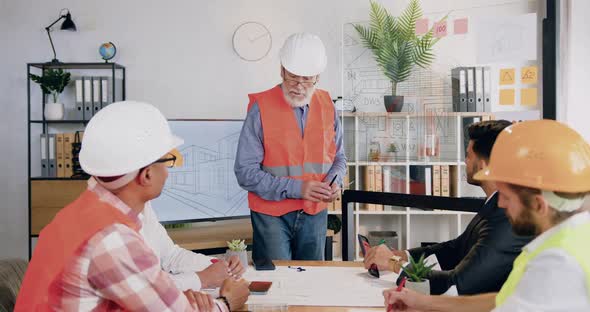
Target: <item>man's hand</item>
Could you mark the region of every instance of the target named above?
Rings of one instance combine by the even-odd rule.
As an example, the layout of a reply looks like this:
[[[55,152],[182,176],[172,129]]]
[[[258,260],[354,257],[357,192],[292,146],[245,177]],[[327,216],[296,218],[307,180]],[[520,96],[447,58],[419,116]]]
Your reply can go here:
[[[427,296],[405,288],[398,292],[395,288],[391,288],[384,291],[383,290],[384,302],[386,309],[390,303],[393,305],[393,310],[389,310],[387,311],[397,312],[401,311],[408,312],[419,312],[423,311],[426,312],[428,307],[428,296]]]
[[[216,306],[213,298],[211,295],[197,291],[187,290],[183,292],[186,297],[191,305],[196,311],[203,312],[213,312]]]
[[[226,261],[220,259],[219,261],[209,266],[202,271],[196,273],[201,281],[201,288],[215,288],[221,286],[224,280],[230,277],[230,270]]]
[[[380,271],[388,271],[392,269],[390,265],[390,259],[394,254],[385,244],[381,244],[377,246],[368,249],[364,259],[364,265],[366,269],[369,269],[372,264],[376,264]]]
[[[250,293],[248,286],[249,286],[249,283],[243,279],[238,280],[230,279],[226,279],[223,283],[220,290],[220,295],[226,297],[230,305],[229,310],[234,311],[242,307],[246,302]]]
[[[331,187],[331,196],[327,199],[322,200],[325,202],[332,202],[338,198],[341,194],[341,190],[339,185],[337,183],[333,183]]]
[[[332,197],[332,189],[329,187],[327,182],[309,181],[303,181],[301,193],[301,197],[306,200],[317,202],[328,200]]]
[[[403,250],[392,250],[393,254],[402,258],[400,259],[406,262],[408,262],[409,261],[407,252]]]
[[[228,267],[230,271],[230,273],[229,273],[232,277],[236,279],[240,279],[245,272],[245,269],[242,264],[238,256],[236,255],[232,255],[228,260]]]
[[[394,262],[390,260],[390,271],[391,270],[396,273],[399,274],[402,268],[403,268],[402,265],[408,262],[408,257],[406,252],[401,250],[392,250],[392,252],[395,256],[399,256],[402,260]]]

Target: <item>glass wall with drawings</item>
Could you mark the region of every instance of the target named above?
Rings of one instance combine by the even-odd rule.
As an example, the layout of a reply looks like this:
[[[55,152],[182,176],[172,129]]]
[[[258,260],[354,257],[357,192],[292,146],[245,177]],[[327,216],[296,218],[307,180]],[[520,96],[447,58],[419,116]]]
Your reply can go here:
[[[464,159],[468,139],[465,129],[474,122],[491,119],[524,120],[542,118],[541,25],[544,14],[544,1],[479,1],[476,7],[472,1],[454,1],[452,7],[433,0],[422,0],[412,9],[412,2],[377,2],[378,15],[367,11],[367,20],[345,21],[342,28],[343,99],[338,106],[343,123],[345,148],[349,162],[349,189],[458,197],[486,197],[481,188],[468,184]],[[395,230],[401,248],[417,247],[422,243],[447,240],[461,233],[474,214],[470,213],[357,204],[355,208],[355,233],[371,236],[372,231]],[[395,25],[375,19],[385,11],[395,18]],[[393,42],[397,49],[387,48],[386,41]]]

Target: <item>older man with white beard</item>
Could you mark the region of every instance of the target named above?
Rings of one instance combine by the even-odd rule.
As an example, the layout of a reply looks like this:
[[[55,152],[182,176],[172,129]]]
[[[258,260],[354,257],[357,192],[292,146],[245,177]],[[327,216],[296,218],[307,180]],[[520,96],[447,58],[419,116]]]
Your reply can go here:
[[[305,33],[296,33],[287,38],[280,52],[282,83],[267,91],[249,95],[248,111],[240,137],[234,170],[239,184],[247,191],[253,229],[253,259],[255,263],[262,259],[307,260],[323,260],[327,222],[326,205],[337,198],[346,170],[346,160],[343,148],[341,126],[329,93],[316,87],[320,73],[326,68],[327,60],[324,44],[317,36]]]

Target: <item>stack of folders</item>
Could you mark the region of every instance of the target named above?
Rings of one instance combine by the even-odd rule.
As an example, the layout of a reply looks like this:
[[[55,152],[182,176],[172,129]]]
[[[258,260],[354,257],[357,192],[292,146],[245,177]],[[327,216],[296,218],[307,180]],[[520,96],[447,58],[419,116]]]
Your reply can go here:
[[[489,67],[458,67],[451,70],[453,108],[453,112],[491,112],[491,75]]]
[[[94,114],[104,107],[111,103],[113,98],[112,91],[113,82],[111,77],[97,77],[83,76],[75,79],[75,88],[76,95],[75,108],[69,117],[72,120],[90,120]],[[116,79],[117,84],[117,88],[122,87],[122,79]],[[121,89],[117,89],[117,93],[121,94]]]
[[[72,144],[75,139],[75,133],[59,133],[55,134],[41,134],[41,177],[50,178],[69,178],[73,176],[72,157]]]

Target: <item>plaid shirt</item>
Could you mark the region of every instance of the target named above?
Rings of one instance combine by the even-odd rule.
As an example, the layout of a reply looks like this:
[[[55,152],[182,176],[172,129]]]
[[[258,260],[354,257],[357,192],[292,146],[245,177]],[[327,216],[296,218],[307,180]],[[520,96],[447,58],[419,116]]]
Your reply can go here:
[[[159,259],[145,243],[139,233],[122,224],[112,224],[93,235],[79,251],[79,255],[66,265],[64,270],[52,286],[52,293],[60,295],[54,297],[50,304],[54,310],[77,311],[123,310],[142,311],[191,311],[192,308],[185,296],[161,268]],[[88,183],[88,189],[96,193],[100,199],[118,209],[141,226],[141,222],[135,212],[115,196],[91,178]],[[217,307],[221,312],[227,310],[224,304],[216,301]]]

